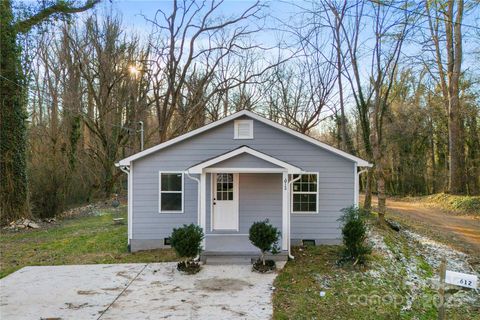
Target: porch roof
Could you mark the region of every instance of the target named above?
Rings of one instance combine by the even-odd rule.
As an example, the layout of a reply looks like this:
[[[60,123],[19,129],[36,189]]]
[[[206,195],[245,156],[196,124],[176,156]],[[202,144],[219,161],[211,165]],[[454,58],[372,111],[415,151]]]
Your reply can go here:
[[[204,161],[193,166],[187,169],[188,172],[192,174],[199,174],[204,171],[215,172],[263,172],[267,173],[270,172],[286,172],[290,174],[298,174],[304,171],[300,168],[293,165],[261,152],[253,149],[247,146],[243,146],[233,150]],[[252,167],[230,168],[220,167],[215,169],[214,165],[243,154],[247,154],[272,164],[272,168],[260,167],[262,168]]]

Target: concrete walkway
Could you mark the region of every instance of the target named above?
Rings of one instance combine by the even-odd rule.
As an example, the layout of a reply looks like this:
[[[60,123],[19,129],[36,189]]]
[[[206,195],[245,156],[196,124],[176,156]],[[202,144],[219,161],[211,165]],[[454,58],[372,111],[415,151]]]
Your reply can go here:
[[[260,274],[252,272],[249,265],[205,266],[197,275],[182,275],[176,269],[176,263],[157,263],[153,264],[78,265],[62,266],[26,267],[0,280],[0,319],[39,319],[43,318],[56,319],[158,319],[162,318],[175,319],[269,319],[272,314],[271,296],[273,281],[277,274]]]

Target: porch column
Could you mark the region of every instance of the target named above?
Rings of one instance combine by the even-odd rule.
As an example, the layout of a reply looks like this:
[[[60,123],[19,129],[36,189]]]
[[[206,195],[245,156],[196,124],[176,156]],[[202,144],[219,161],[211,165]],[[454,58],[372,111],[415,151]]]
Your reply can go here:
[[[200,176],[200,206],[199,219],[200,227],[202,228],[204,235],[205,236],[206,234],[206,173],[202,171],[201,175]],[[204,238],[202,242],[203,250],[207,249],[206,248],[206,241],[205,237]]]
[[[288,240],[290,236],[290,232],[288,214],[289,214],[288,205],[289,190],[288,189],[288,173],[283,171],[282,176],[282,246],[281,250],[288,250],[288,245],[289,241]]]

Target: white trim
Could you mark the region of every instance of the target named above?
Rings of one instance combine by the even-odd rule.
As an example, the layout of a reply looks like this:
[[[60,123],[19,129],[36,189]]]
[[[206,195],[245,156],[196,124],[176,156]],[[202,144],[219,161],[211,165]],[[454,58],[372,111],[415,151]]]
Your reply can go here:
[[[216,194],[216,173],[211,175],[211,186],[212,188],[210,200],[211,205],[210,216],[210,224],[211,232],[216,231],[233,231],[238,232],[240,225],[240,215],[239,206],[240,202],[239,195],[239,173],[233,173],[233,186],[234,190],[233,191],[234,205],[236,212],[237,219],[237,223],[236,228],[232,229],[214,229],[214,214],[213,199]],[[228,173],[226,172],[220,172],[223,173]]]
[[[159,185],[158,189],[159,193],[158,195],[159,199],[158,206],[158,212],[162,214],[177,214],[184,213],[184,201],[185,195],[184,176],[184,172],[180,171],[159,171]],[[181,174],[181,179],[182,179],[181,183],[182,185],[181,196],[182,194],[181,201],[181,210],[162,210],[161,205],[161,197],[162,193],[181,193],[178,191],[162,191],[161,186],[161,180],[162,174]]]
[[[252,139],[254,138],[253,133],[253,120],[235,120],[234,123],[234,139]],[[247,123],[249,126],[249,135],[244,137],[242,137],[238,136],[238,129],[239,125],[244,124]]]
[[[203,234],[206,235],[206,182],[206,173],[201,173],[200,178],[200,188],[201,200],[199,216],[200,226],[203,230]],[[206,248],[206,238],[204,237],[202,241],[203,250],[207,249]]]
[[[249,236],[249,234],[230,233],[210,233],[205,235],[206,237],[211,236]]]
[[[292,190],[290,190],[290,212],[295,215],[315,215],[319,213],[319,173],[317,172],[304,172],[299,176],[306,175],[316,175],[317,179],[317,191],[315,192],[301,192],[303,191],[298,192],[294,192],[293,189],[293,182],[291,185]],[[293,208],[293,197],[294,193],[315,194],[316,194],[316,211],[294,211]]]
[[[371,167],[372,165],[367,161],[342,151],[322,142],[293,130],[268,119],[267,119],[247,110],[243,110],[224,118],[187,133],[165,142],[128,157],[119,161],[119,165],[129,165],[131,161],[135,160],[179,142],[223,124],[240,117],[247,116],[253,119],[264,123],[315,145],[354,162],[359,166]]]
[[[206,168],[202,171],[209,173],[279,173],[288,172],[283,168]]]
[[[288,173],[284,172],[282,175],[282,250],[288,250],[288,239],[290,236],[288,229],[288,217],[289,213],[288,206],[288,190],[289,188]]]
[[[131,163],[129,168],[128,181],[128,210],[127,219],[128,239],[128,245],[130,245],[131,241],[133,238],[133,163]]]
[[[247,153],[261,159],[283,168],[287,170],[290,173],[300,173],[303,171],[297,167],[263,153],[250,148],[251,147],[244,146],[233,150],[229,152],[191,167],[188,170],[188,172],[195,174],[201,173],[205,169],[215,164],[231,158],[244,153]],[[256,171],[259,172],[264,172],[269,168],[263,168],[264,171]],[[221,168],[218,170],[223,170],[227,168]],[[234,168],[238,170],[242,168]],[[280,171],[275,172],[283,172],[284,170]],[[252,170],[250,167],[248,170]],[[256,168],[259,170],[262,168]]]
[[[210,173],[210,230],[212,233],[213,229],[213,201],[214,187],[214,183],[213,178],[214,174],[212,173]],[[206,198],[206,195],[205,196]]]

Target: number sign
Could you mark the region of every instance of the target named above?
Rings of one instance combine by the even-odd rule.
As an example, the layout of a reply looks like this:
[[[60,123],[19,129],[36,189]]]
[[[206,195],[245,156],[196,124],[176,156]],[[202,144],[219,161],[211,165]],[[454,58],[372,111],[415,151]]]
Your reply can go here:
[[[449,284],[476,289],[477,285],[478,277],[475,275],[466,274],[447,270],[446,273],[445,282]]]

